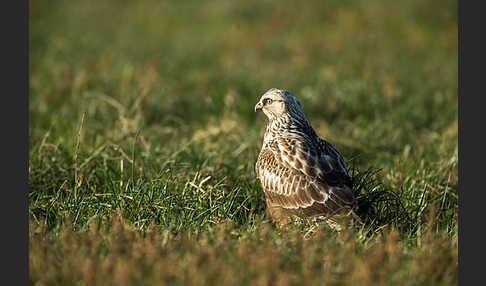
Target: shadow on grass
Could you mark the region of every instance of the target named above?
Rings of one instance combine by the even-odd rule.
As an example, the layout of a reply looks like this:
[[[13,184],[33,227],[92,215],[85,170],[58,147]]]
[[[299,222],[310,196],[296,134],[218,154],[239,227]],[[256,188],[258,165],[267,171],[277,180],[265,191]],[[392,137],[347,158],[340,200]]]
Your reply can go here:
[[[359,171],[354,167],[350,167],[350,175],[357,200],[358,208],[357,213],[364,223],[371,231],[376,232],[388,226],[396,228],[401,232],[407,232],[412,233],[416,231],[417,227],[412,221],[408,210],[405,208],[401,194],[387,188],[382,183],[379,178],[381,169],[371,167],[363,171]]]

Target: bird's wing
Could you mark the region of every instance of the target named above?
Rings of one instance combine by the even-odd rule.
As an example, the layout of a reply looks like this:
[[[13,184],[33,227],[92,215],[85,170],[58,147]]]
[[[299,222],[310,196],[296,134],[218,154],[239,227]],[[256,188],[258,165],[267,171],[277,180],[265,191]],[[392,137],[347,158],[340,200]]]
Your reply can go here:
[[[351,188],[352,186],[351,180],[348,174],[347,168],[343,158],[340,152],[335,146],[328,142],[318,137],[317,136],[317,140],[320,147],[321,153],[320,157],[328,161],[332,168],[332,171],[325,174],[327,181],[333,181],[332,177],[338,177],[333,180],[337,183],[342,183],[346,185]]]
[[[300,136],[298,137],[283,137],[273,140],[268,146],[273,152],[277,160],[282,162],[289,167],[300,171],[311,178],[316,178],[331,187],[340,187],[344,185],[351,189],[352,185],[342,156],[335,146],[324,140],[318,137],[312,138]]]
[[[270,207],[280,207],[290,210],[297,210],[301,215],[310,216],[328,214],[333,214],[341,210],[350,208],[354,203],[354,197],[350,188],[343,184],[329,184],[319,178],[316,174],[321,172],[318,166],[314,166],[319,161],[314,158],[314,163],[301,159],[299,154],[299,159],[286,158],[292,156],[296,157],[298,153],[304,151],[297,147],[296,149],[284,150],[286,147],[279,146],[278,142],[275,140],[263,148],[259,156],[256,166],[257,175],[260,180],[268,202]],[[328,171],[332,171],[332,166],[328,166]],[[293,145],[299,145],[296,141]]]

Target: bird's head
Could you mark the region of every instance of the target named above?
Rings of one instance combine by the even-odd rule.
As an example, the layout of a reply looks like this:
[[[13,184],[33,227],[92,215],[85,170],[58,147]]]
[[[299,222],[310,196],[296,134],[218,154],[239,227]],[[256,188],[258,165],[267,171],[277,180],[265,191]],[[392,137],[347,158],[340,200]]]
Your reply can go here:
[[[262,95],[255,107],[255,112],[258,110],[262,110],[269,120],[273,120],[282,116],[289,115],[303,115],[302,107],[300,103],[294,95],[287,91],[274,88],[272,88]]]

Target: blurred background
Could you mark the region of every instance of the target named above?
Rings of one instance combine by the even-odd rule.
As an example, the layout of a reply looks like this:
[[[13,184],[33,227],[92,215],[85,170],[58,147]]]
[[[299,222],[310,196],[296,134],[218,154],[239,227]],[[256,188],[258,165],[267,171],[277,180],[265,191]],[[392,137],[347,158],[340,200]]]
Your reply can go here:
[[[263,133],[264,117],[253,113],[253,106],[265,91],[273,87],[289,90],[300,99],[308,116],[323,137],[335,137],[350,148],[355,144],[397,152],[406,145],[426,144],[431,131],[442,134],[448,130],[454,130],[457,123],[457,2],[440,0],[395,2],[373,0],[360,3],[353,1],[311,1],[303,3],[292,1],[212,1],[204,5],[197,1],[50,1],[32,0],[30,11],[30,135],[32,144],[41,138],[49,128],[53,136],[76,126],[85,111],[88,136],[95,141],[97,136],[123,136],[142,128],[142,134],[160,140],[174,136],[189,136],[214,121],[220,121],[226,113],[249,131]]]

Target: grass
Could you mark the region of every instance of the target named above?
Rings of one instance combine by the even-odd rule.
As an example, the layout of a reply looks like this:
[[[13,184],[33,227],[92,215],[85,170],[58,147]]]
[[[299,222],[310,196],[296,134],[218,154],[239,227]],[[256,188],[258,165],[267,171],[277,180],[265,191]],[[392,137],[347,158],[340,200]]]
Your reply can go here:
[[[108,285],[275,284],[352,285],[359,281],[363,285],[451,285],[457,283],[458,184],[457,133],[457,3],[452,1],[420,1],[392,2],[372,0],[362,4],[351,1],[311,1],[305,5],[287,1],[213,2],[203,5],[195,1],[52,1],[48,4],[35,0],[30,1],[29,187],[30,246],[29,267],[31,284]],[[253,169],[262,142],[266,119],[252,110],[259,97],[271,87],[288,89],[298,97],[318,135],[334,143],[348,160],[366,227],[359,229],[351,227],[341,233],[305,222],[296,222],[288,229],[275,229],[265,213],[264,196]]]

